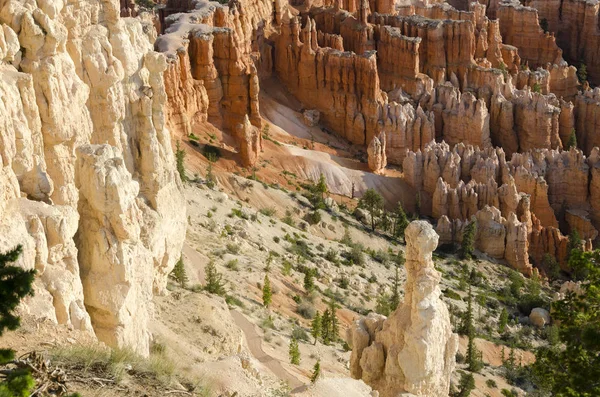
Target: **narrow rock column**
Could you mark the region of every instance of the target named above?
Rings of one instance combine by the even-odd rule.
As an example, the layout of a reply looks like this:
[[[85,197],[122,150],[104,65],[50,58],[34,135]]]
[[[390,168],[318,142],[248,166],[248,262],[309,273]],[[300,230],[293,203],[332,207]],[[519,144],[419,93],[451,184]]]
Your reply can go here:
[[[405,264],[407,275],[404,302],[387,319],[383,316],[374,314],[356,321],[348,336],[353,348],[350,365],[352,377],[363,380],[377,391],[381,397],[394,397],[400,395],[411,396],[446,397],[449,392],[451,375],[455,365],[455,356],[458,346],[458,336],[452,332],[449,313],[446,306],[440,298],[441,292],[439,285],[441,275],[434,267],[432,253],[438,243],[438,236],[431,225],[425,221],[414,221],[407,228],[405,234],[407,243]]]

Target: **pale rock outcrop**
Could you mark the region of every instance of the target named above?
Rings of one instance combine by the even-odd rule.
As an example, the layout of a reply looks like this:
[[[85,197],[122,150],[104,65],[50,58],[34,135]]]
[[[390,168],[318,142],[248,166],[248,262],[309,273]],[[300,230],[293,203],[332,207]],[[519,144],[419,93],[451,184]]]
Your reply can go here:
[[[591,154],[592,149],[600,145],[600,135],[598,132],[600,129],[600,88],[597,87],[592,90],[586,90],[579,92],[575,99],[575,114],[576,124],[575,128],[576,132],[578,147],[582,148],[585,154]]]
[[[529,321],[535,326],[542,329],[545,325],[549,325],[551,320],[550,313],[546,309],[540,308],[533,308],[529,316]]]
[[[528,237],[529,235],[527,223],[519,221],[515,213],[511,213],[507,220],[506,227],[507,231],[506,236],[506,241],[505,258],[512,268],[527,276],[531,276],[533,269],[529,261],[529,242]]]
[[[594,241],[598,236],[598,230],[593,226],[589,217],[589,213],[584,210],[570,209],[565,211],[565,219],[568,225],[570,231],[576,230],[579,234],[582,239]]]
[[[82,282],[88,275],[80,258],[90,258],[89,266],[103,260],[107,263],[117,263],[133,253],[106,248],[131,244],[118,240],[135,234],[136,245],[144,249],[143,259],[149,270],[144,277],[144,289],[149,289],[148,300],[154,293],[165,293],[168,274],[179,257],[185,235],[185,205],[175,167],[169,132],[165,129],[164,106],[166,99],[163,76],[166,66],[165,57],[152,51],[156,33],[151,22],[132,18],[120,19],[120,4],[117,0],[61,2],[6,0],[0,10],[0,66],[3,82],[0,86],[0,121],[5,128],[0,131],[0,184],[4,187],[0,196],[0,230],[8,231],[0,241],[1,251],[22,243],[26,251],[18,263],[21,267],[39,269],[35,284],[36,296],[27,300],[24,310],[35,316],[93,333],[106,342],[122,346],[130,344],[142,354],[148,354],[148,332],[143,323],[119,323],[111,320],[126,315],[113,305],[114,312],[92,310],[93,287]],[[112,211],[109,239],[100,241],[100,257],[81,241],[83,225],[110,222],[96,211],[104,205],[89,194],[117,188],[96,183],[93,177],[76,179],[76,153],[89,143],[102,144],[114,152],[120,174],[127,175],[129,179],[116,194],[121,201],[135,202],[139,217],[132,225]],[[139,309],[141,320],[149,315],[144,302],[129,301],[126,309],[135,314]],[[118,295],[124,292],[115,290],[109,291]],[[95,209],[81,212],[82,207]],[[112,285],[105,279],[106,288]]]
[[[507,230],[505,226],[506,220],[501,216],[499,208],[487,206],[476,214],[477,225],[476,248],[494,258],[501,259],[505,257],[506,239]]]
[[[490,118],[484,99],[477,99],[471,92],[467,92],[459,96],[458,101],[448,105],[446,109],[442,112],[443,126],[443,139],[452,146],[460,142],[483,148],[491,146],[489,122]]]
[[[141,239],[143,213],[138,204],[139,183],[133,180],[125,165],[120,151],[108,145],[86,145],[78,148],[76,170],[77,182],[80,194],[79,209],[81,216],[81,225],[77,239],[80,250],[79,256],[87,310],[91,313],[92,323],[99,338],[112,346],[129,346],[141,354],[148,354],[150,338],[148,324],[151,314],[152,285],[154,276],[152,254],[143,244]]]
[[[320,112],[317,110],[311,109],[309,110],[305,110],[303,113],[303,120],[304,124],[310,127],[313,127],[318,125],[320,118]]]
[[[455,356],[458,346],[458,336],[453,333],[447,308],[440,298],[441,292],[439,287],[440,275],[434,268],[432,253],[438,243],[438,237],[430,224],[424,221],[413,221],[406,230],[407,252],[406,270],[407,276],[404,302],[387,318],[373,314],[357,321],[348,332],[353,349],[350,362],[351,374],[354,378],[362,379],[383,397],[402,395],[441,397],[449,395],[450,377],[455,365]]]
[[[259,154],[262,149],[262,136],[259,130],[251,124],[247,114],[241,123],[235,127],[235,135],[240,147],[240,152],[242,163],[245,167],[252,167],[257,163]]]
[[[368,159],[368,165],[370,170],[375,173],[380,174],[385,172],[385,168],[387,164],[386,151],[386,137],[385,132],[382,132],[379,137],[375,136],[369,145],[367,149]]]

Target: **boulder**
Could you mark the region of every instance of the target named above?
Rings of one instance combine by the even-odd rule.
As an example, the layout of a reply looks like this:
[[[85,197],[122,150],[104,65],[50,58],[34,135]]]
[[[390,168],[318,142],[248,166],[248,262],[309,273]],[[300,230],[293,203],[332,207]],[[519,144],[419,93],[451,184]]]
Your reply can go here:
[[[533,308],[529,316],[529,321],[535,326],[542,329],[545,325],[549,325],[551,321],[550,313],[546,309],[540,308]]]

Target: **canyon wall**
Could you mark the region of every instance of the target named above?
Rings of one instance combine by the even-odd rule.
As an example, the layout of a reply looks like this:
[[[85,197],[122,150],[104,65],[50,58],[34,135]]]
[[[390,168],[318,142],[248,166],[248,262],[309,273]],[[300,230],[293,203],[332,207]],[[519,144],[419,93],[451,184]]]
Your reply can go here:
[[[241,161],[244,166],[254,166],[262,146],[260,130],[262,123],[260,116],[258,97],[259,93],[259,72],[263,61],[266,69],[270,69],[270,47],[264,42],[262,32],[271,22],[272,14],[276,13],[271,2],[250,1],[242,3],[234,0],[227,7],[214,2],[196,1],[189,7],[190,12],[174,13],[164,19],[164,34],[158,37],[156,49],[166,55],[168,63],[164,76],[168,101],[166,108],[169,125],[173,130],[185,135],[192,133],[195,124],[209,121],[231,133],[238,143]],[[243,129],[256,144],[251,145],[236,132]],[[166,4],[172,11],[182,7],[181,11],[189,10],[173,1]],[[250,121],[251,127],[245,125],[246,118]]]
[[[567,238],[560,230],[565,230],[565,234],[576,229],[589,248],[598,235],[598,191],[596,187],[598,160],[598,149],[594,150],[591,156],[586,157],[581,150],[573,149],[567,151],[538,149],[525,153],[515,153],[509,162],[503,149],[497,148],[482,149],[458,144],[451,150],[447,144],[430,143],[423,152],[408,152],[403,164],[405,180],[420,193],[422,202],[422,213],[438,219],[437,229],[443,243],[459,242],[466,224],[476,218],[481,228],[478,232],[477,247],[491,256],[500,259],[506,259],[510,265],[526,274],[531,274],[530,255],[538,266],[542,264],[543,255],[549,251],[552,255]],[[561,265],[566,266],[566,256],[564,252],[557,256]]]
[[[24,310],[35,316],[96,334],[102,340],[113,346],[129,346],[144,356],[149,353],[149,336],[146,323],[151,314],[150,299],[153,293],[164,293],[168,274],[180,255],[186,229],[185,206],[163,111],[166,100],[163,78],[167,65],[165,56],[152,51],[156,33],[152,24],[136,19],[120,19],[120,1],[42,2],[9,0],[2,3],[0,14],[2,33],[0,45],[2,76],[0,117],[5,128],[0,132],[2,169],[0,178],[3,188],[0,200],[0,250],[4,251],[21,243],[25,248],[18,265],[39,270],[35,285],[36,296],[25,301]]]

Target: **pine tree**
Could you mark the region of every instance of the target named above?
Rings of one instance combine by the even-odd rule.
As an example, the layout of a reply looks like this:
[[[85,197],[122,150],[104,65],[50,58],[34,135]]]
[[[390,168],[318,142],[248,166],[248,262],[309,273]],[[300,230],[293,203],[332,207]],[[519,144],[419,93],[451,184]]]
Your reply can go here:
[[[269,251],[268,257],[267,257],[266,261],[266,265],[264,269],[265,273],[269,273],[271,269],[271,265],[274,260],[275,255],[274,255],[273,251]]]
[[[315,189],[316,193],[320,194],[321,203],[322,202],[324,202],[325,196],[328,192],[328,187],[324,176],[321,172],[318,183],[316,184]]]
[[[395,275],[393,284],[393,288],[392,295],[390,301],[390,305],[391,311],[392,311],[396,310],[400,302],[399,283],[399,271],[398,266],[396,266],[395,271]],[[401,252],[403,251],[398,251]]]
[[[223,296],[225,293],[225,287],[224,289],[225,282],[222,281],[222,274],[219,273],[214,262],[211,260],[206,268],[206,284],[205,289],[210,293]]]
[[[462,259],[471,259],[474,250],[474,246],[476,229],[476,220],[471,220],[466,227],[463,234],[463,239],[462,241],[460,255]]]
[[[481,363],[479,360],[479,354],[476,347],[474,343],[475,337],[475,328],[473,323],[472,290],[471,286],[469,286],[468,298],[467,307],[467,311],[465,315],[465,322],[468,340],[468,343],[466,355],[466,361],[468,365],[468,370],[472,372],[478,372],[481,368]]]
[[[297,339],[293,336],[292,337],[290,342],[289,351],[290,363],[295,365],[299,365],[300,363],[300,353]]]
[[[459,387],[458,391],[454,390],[451,390],[450,397],[469,397],[471,392],[471,391],[475,390],[475,382],[474,378],[472,374],[465,373],[463,372],[460,379],[458,388]]]
[[[320,313],[319,314],[318,310],[313,319],[311,325],[311,333],[314,339],[315,346],[317,342],[321,335],[322,320]]]
[[[330,313],[328,309],[326,309],[321,319],[321,332],[322,340],[325,345],[329,345],[330,341],[330,335],[331,317]]]
[[[211,154],[208,154],[207,158],[209,162],[207,167],[206,178],[206,184],[208,188],[213,189],[216,185],[216,178],[213,173],[213,164],[216,160],[216,157],[214,153],[209,153]]]
[[[499,328],[498,330],[500,334],[503,334],[505,332],[507,324],[508,324],[508,313],[506,309],[507,308],[503,308],[499,318]]]
[[[388,294],[383,291],[378,294],[376,301],[375,312],[383,315],[388,317],[391,312],[391,308],[390,306],[391,300]]]
[[[581,84],[585,83],[587,80],[587,67],[585,63],[581,62],[576,74]]]
[[[20,319],[14,313],[21,300],[28,295],[33,295],[32,285],[35,275],[35,270],[30,270],[26,271],[18,267],[9,265],[17,260],[22,252],[22,246],[19,246],[5,254],[0,254],[0,337],[5,330],[14,330],[18,328],[20,324]],[[10,370],[0,375],[0,396],[29,396],[35,385],[35,382],[28,370],[15,369],[17,370]],[[10,362],[14,359],[14,351],[10,349],[0,349],[0,365],[6,364]]]
[[[171,277],[179,284],[181,288],[185,288],[189,280],[188,279],[185,268],[183,260],[183,259],[180,255],[180,259],[178,261],[170,274]]]
[[[571,253],[569,260],[569,266],[579,274],[584,275],[581,285],[581,290],[577,293],[567,293],[563,299],[552,302],[551,308],[552,318],[558,328],[558,343],[554,345],[541,347],[536,353],[536,360],[533,365],[534,373],[543,383],[554,396],[600,396],[600,367],[599,363],[600,353],[600,288],[600,250],[585,252],[579,249],[574,249]]]
[[[514,348],[511,348],[507,361],[505,366],[509,369],[514,369],[516,366],[516,360]]]
[[[581,247],[581,238],[579,232],[575,229],[573,230],[572,230],[568,237],[567,252],[567,257],[570,257],[571,252],[576,249],[580,249]]]
[[[576,131],[577,130],[573,129],[572,130],[567,143],[566,146],[566,150],[568,150],[572,148],[577,148],[577,140]]]
[[[339,322],[336,315],[336,310],[337,306],[334,300],[332,298],[329,304],[330,320],[329,338],[332,342],[336,342],[339,338]]]
[[[421,198],[420,193],[418,190],[415,197],[415,218],[418,219],[420,218],[421,210]]]
[[[405,230],[409,224],[407,216],[400,201],[398,201],[397,207],[394,216],[394,233],[393,233],[395,237],[401,237],[404,239]]]
[[[311,383],[315,383],[321,375],[320,360],[321,359],[318,359],[313,368],[313,372],[311,376]]]
[[[374,232],[376,227],[375,222],[375,218],[379,215],[383,208],[384,202],[383,198],[375,189],[369,188],[360,200],[358,206],[368,211],[370,215],[371,221],[371,228]]]
[[[187,182],[188,180],[185,169],[185,159],[186,155],[185,151],[181,148],[180,141],[177,141],[176,146],[176,154],[175,152],[176,160],[176,167],[182,182]]]
[[[272,294],[270,281],[268,275],[269,274],[265,274],[263,288],[263,304],[265,307],[269,307],[272,302]]]
[[[304,288],[307,294],[313,291],[315,287],[314,282],[314,273],[313,269],[307,269],[304,274]]]

